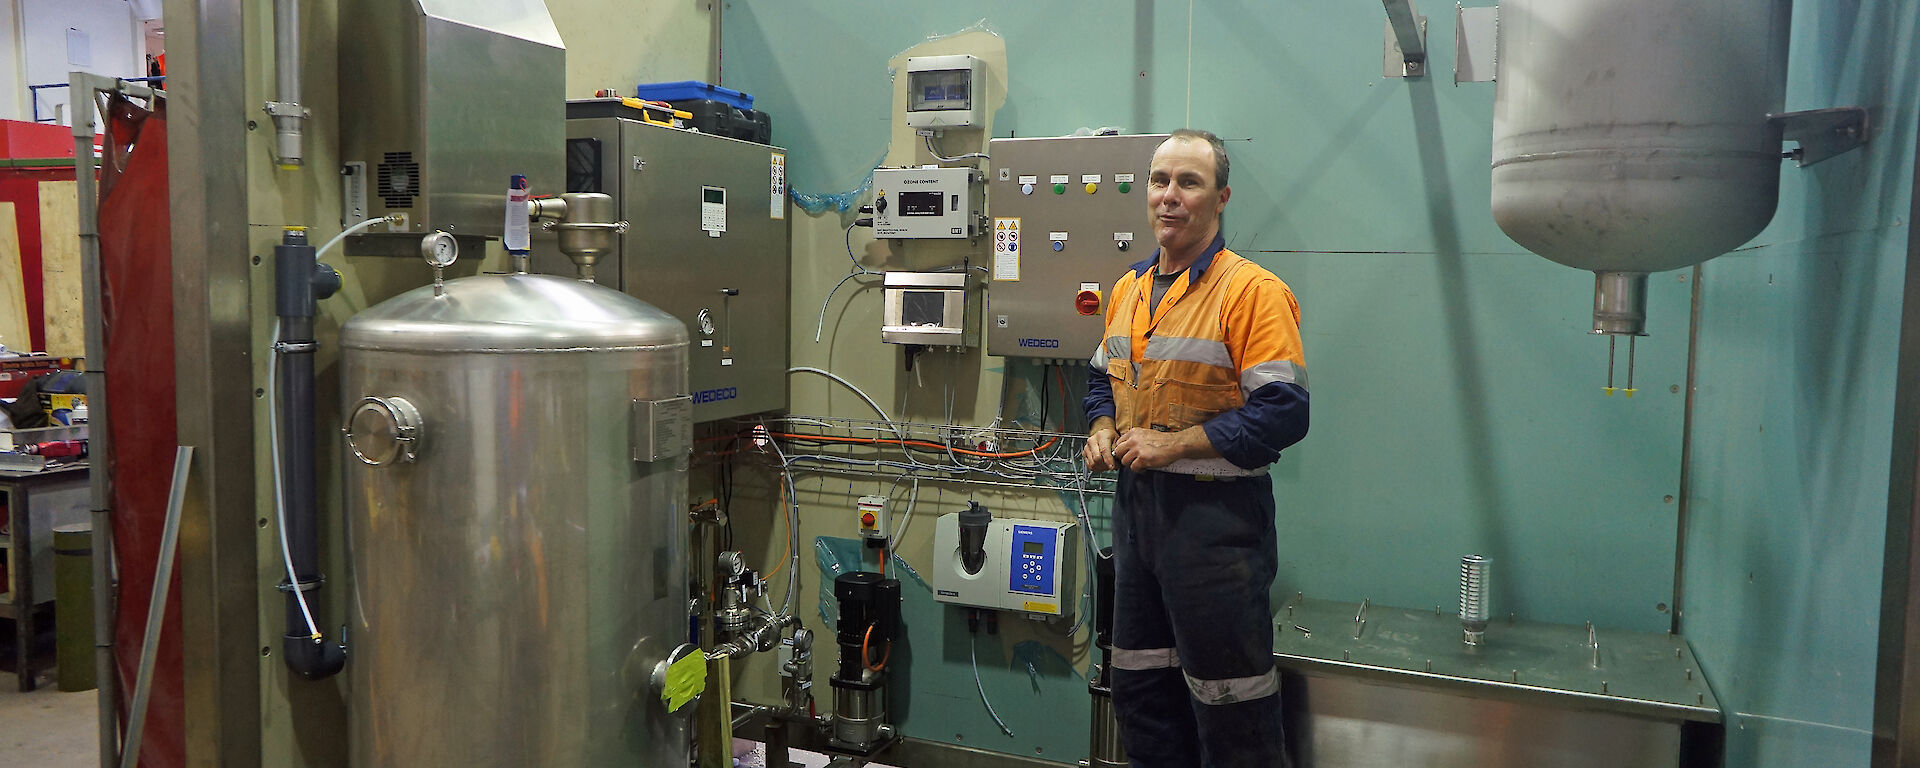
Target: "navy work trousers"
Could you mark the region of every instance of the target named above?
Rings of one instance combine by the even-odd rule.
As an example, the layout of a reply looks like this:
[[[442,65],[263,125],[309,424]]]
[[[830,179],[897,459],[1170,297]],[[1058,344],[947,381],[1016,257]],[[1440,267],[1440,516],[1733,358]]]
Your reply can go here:
[[[1278,566],[1272,481],[1265,475],[1216,481],[1156,471],[1133,472],[1121,469],[1115,505],[1115,636],[1112,678],[1113,698],[1127,755],[1133,768],[1275,768],[1285,765],[1278,675],[1272,658],[1273,624],[1269,593]]]

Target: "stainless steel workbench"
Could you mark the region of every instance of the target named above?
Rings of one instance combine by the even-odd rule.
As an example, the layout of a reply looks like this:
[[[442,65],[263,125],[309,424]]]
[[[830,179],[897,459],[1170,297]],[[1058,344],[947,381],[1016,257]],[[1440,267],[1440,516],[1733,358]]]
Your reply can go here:
[[[1597,654],[1586,627],[1495,619],[1480,646],[1464,645],[1460,623],[1453,613],[1358,604],[1293,598],[1276,610],[1275,655],[1283,674],[1290,743],[1298,768],[1395,765],[1450,766],[1717,766],[1722,736],[1720,708],[1687,643],[1678,635],[1597,629]]]

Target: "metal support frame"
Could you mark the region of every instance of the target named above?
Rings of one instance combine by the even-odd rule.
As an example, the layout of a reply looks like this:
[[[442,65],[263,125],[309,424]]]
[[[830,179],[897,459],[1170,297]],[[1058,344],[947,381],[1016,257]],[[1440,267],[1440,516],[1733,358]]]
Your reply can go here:
[[[1792,158],[1798,167],[1805,167],[1864,146],[1870,138],[1870,116],[1867,109],[1860,107],[1834,107],[1821,109],[1769,114],[1768,120],[1782,128],[1783,140],[1798,142],[1799,146],[1783,153],[1783,158]]]
[[[1920,693],[1920,609],[1912,603],[1920,593],[1920,571],[1913,567],[1920,559],[1920,228],[1910,227],[1896,373],[1896,386],[1877,655],[1871,760],[1873,768],[1894,768],[1920,764]],[[1916,149],[1915,165],[1909,187],[1920,182],[1920,148]],[[1912,214],[1920,217],[1920,194],[1912,199]]]
[[[57,117],[53,116],[42,118],[38,108],[37,96],[39,91],[44,90],[70,87],[70,83],[63,82],[59,83],[31,84],[27,86],[33,122],[38,123],[48,123],[57,121]],[[129,83],[145,83],[152,85],[164,82],[165,76],[151,76],[147,77],[118,78],[118,82]],[[89,75],[89,77],[97,77],[105,81],[114,81],[115,79],[102,76]]]
[[[1384,76],[1410,78],[1426,76],[1428,58],[1426,17],[1419,15],[1412,0],[1382,0],[1387,16],[1387,27]]]
[[[115,586],[112,580],[113,544],[111,521],[113,448],[105,366],[106,355],[102,312],[104,289],[99,250],[98,197],[94,146],[96,113],[105,118],[108,112],[100,97],[111,92],[155,100],[157,91],[113,78],[72,71],[68,85],[77,107],[84,97],[86,108],[74,111],[70,134],[74,137],[78,232],[81,243],[86,380],[90,412],[101,426],[90,434],[89,451],[93,467],[89,473],[95,636],[95,675],[98,688],[98,746],[101,766],[117,765],[121,749],[118,719],[119,681],[115,658]]]
[[[1680,464],[1677,494],[1676,539],[1673,591],[1670,603],[1670,633],[1682,634],[1685,609],[1685,567],[1692,507],[1694,422],[1696,414],[1699,337],[1702,314],[1704,267],[1697,263],[1692,269],[1689,321]]]
[[[196,448],[182,516],[178,560],[181,599],[186,763],[213,767],[258,765],[262,754],[258,531],[256,526],[254,385],[250,377],[231,374],[252,369],[257,352],[253,340],[247,170],[259,158],[248,152],[248,125],[258,115],[249,108],[247,43],[258,6],[237,0],[168,0],[170,179],[178,443]]]

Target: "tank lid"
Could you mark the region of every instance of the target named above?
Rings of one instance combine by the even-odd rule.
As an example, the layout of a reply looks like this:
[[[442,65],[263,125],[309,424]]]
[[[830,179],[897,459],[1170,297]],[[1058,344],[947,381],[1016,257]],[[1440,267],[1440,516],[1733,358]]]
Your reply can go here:
[[[444,283],[444,295],[435,296],[431,285],[412,290],[354,315],[341,329],[340,346],[349,349],[451,352],[529,352],[665,346],[688,343],[685,325],[670,314],[621,292],[575,279],[533,274],[467,276]]]

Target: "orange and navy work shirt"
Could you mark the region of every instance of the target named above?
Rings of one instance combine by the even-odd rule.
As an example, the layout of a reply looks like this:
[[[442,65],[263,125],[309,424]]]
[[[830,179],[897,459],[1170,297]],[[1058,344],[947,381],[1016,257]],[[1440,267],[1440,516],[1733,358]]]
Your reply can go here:
[[[1112,415],[1121,434],[1137,426],[1171,433],[1200,425],[1222,459],[1181,459],[1161,470],[1182,474],[1232,476],[1257,475],[1308,432],[1309,401],[1297,302],[1289,287],[1269,271],[1225,248],[1223,239],[1217,236],[1208,249],[1168,287],[1156,310],[1151,304],[1152,279],[1160,252],[1130,267],[1115,285],[1107,309],[1105,338],[1090,360],[1089,393],[1083,404],[1088,420]]]

